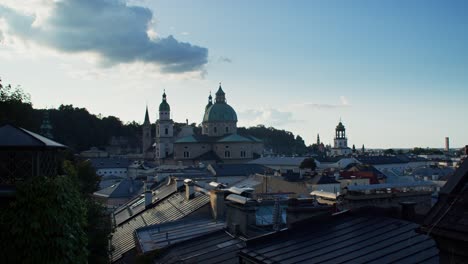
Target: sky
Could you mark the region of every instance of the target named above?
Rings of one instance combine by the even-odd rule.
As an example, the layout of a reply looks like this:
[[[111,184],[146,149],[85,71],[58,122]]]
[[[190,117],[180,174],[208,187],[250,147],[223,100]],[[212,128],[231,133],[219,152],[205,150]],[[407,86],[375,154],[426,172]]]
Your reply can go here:
[[[239,126],[254,126],[260,124],[290,131],[303,137],[308,145],[314,143],[318,133],[325,144],[333,144],[334,130],[340,119],[346,127],[349,146],[378,148],[444,147],[444,138],[449,136],[452,148],[468,145],[468,124],[465,120],[468,112],[468,1],[399,0],[391,1],[336,1],[332,0],[314,1],[253,1],[105,0],[0,0],[0,74],[3,84],[20,85],[30,96],[35,108],[55,108],[64,103],[87,108],[91,113],[116,116],[125,122],[135,121],[143,123],[146,104],[150,111],[150,121],[155,122],[162,93],[166,91],[172,117],[177,122],[201,123],[209,92],[215,93],[221,81],[227,101],[237,112]]]

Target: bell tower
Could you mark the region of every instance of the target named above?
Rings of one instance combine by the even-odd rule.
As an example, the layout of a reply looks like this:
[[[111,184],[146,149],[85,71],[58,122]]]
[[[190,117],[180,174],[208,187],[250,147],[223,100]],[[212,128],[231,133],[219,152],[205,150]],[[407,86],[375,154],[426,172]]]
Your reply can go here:
[[[161,160],[173,154],[173,144],[174,140],[173,133],[173,121],[170,117],[170,107],[167,101],[167,97],[165,91],[162,96],[162,101],[159,107],[159,118],[156,122],[156,147],[155,152],[156,150],[155,156],[157,160]]]

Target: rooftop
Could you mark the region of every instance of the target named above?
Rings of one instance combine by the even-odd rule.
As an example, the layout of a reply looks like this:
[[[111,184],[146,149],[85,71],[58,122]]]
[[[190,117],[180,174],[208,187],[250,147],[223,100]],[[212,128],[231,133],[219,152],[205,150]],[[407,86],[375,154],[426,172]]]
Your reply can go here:
[[[419,234],[414,231],[418,226],[413,223],[385,217],[370,217],[340,216],[333,220],[316,224],[311,224],[295,230],[284,230],[276,234],[272,234],[252,239],[247,241],[247,247],[239,253],[240,257],[250,260],[255,263],[423,263],[438,263],[438,250],[434,241],[428,236]]]
[[[67,147],[63,145],[45,137],[35,133],[19,127],[9,124],[4,125],[0,126],[0,148],[40,148],[38,149],[48,148],[63,149]]]

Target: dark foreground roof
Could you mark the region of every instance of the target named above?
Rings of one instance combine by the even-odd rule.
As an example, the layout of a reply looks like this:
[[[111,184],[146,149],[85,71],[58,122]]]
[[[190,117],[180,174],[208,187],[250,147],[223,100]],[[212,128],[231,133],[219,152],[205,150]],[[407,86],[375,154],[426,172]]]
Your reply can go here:
[[[247,247],[238,254],[243,258],[258,263],[435,263],[439,263],[438,250],[434,241],[430,237],[414,232],[418,225],[408,222],[396,219],[381,217],[365,217],[345,216],[326,223],[311,224],[305,229],[288,230],[247,241]]]
[[[0,148],[67,148],[63,145],[45,137],[22,128],[17,127],[9,124],[4,125],[0,126]]]
[[[444,186],[439,193],[439,200],[432,208],[427,215],[422,228],[423,231],[429,234],[456,240],[468,242],[468,160],[465,160],[455,173]]]
[[[241,239],[233,237],[223,230],[221,230],[201,237],[177,244],[170,248],[169,248],[167,252],[163,253],[162,257],[156,260],[156,263],[198,263],[209,264],[213,263],[234,264],[239,264],[237,254],[240,249],[244,247],[244,243]]]

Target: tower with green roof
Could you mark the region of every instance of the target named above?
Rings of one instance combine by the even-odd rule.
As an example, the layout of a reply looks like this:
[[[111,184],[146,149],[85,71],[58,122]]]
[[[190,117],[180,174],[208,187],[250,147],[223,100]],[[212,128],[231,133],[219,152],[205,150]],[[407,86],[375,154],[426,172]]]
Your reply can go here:
[[[237,116],[235,111],[226,101],[225,93],[222,88],[220,83],[217,93],[216,91],[215,103],[212,103],[210,94],[208,106],[206,106],[202,124],[202,134],[209,136],[222,136],[228,134],[235,134],[237,131]]]
[[[157,160],[163,159],[173,154],[173,141],[174,143],[173,134],[173,125],[174,127],[173,121],[170,117],[170,107],[167,101],[167,96],[164,90],[162,97],[162,101],[159,106],[159,118],[156,122],[156,129],[155,152],[155,156]]]

